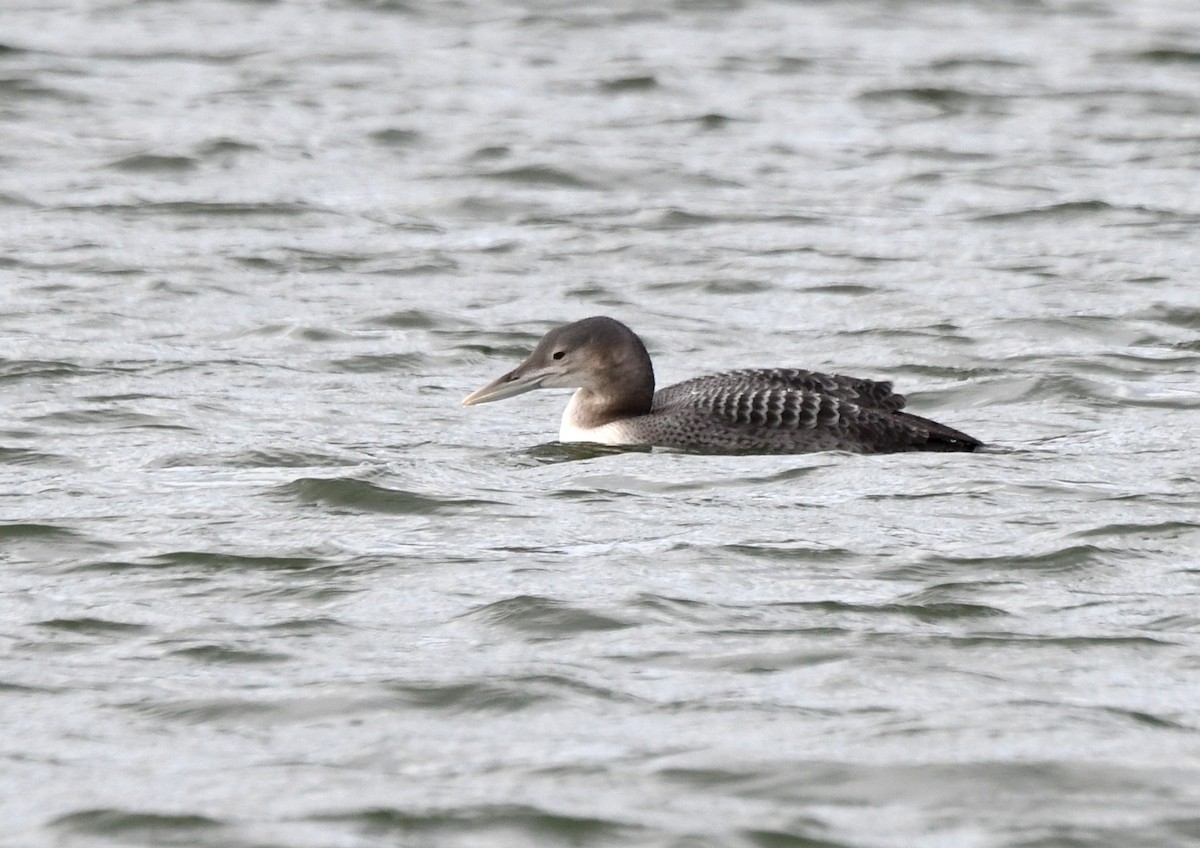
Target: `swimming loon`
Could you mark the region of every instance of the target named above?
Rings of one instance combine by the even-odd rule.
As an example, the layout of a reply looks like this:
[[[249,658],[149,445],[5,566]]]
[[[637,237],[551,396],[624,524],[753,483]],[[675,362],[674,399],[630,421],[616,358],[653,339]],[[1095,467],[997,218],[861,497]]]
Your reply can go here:
[[[597,316],[561,326],[546,334],[523,364],[464,398],[464,406],[496,401],[540,388],[577,388],[563,415],[559,437],[561,442],[589,442],[613,445],[649,445],[713,453],[758,453],[789,454],[828,450],[874,453],[909,451],[974,451],[984,443],[950,427],[901,411],[907,401],[889,383],[787,368],[730,371],[691,379],[655,392],[653,366],[643,342],[631,329],[610,317]]]

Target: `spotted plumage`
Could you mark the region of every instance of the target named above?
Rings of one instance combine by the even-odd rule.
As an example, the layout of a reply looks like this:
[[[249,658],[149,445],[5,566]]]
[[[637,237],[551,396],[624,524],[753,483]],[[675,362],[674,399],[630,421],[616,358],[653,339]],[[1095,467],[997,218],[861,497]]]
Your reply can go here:
[[[653,445],[705,452],[738,453],[797,453],[822,450],[844,450],[865,453],[905,451],[971,451],[983,445],[979,440],[944,425],[902,411],[906,399],[892,390],[892,384],[798,369],[737,370],[695,378],[654,392],[652,364],[639,338],[624,325],[608,317],[589,318],[551,331],[522,365],[465,399],[465,405],[495,400],[540,387],[578,387],[562,419],[561,441],[590,441],[610,444]]]
[[[906,398],[892,391],[892,384],[798,369],[748,369],[698,377],[657,391],[649,418],[658,420],[654,428],[664,440],[697,450],[727,450],[768,453],[797,452],[796,445],[803,444],[806,450],[836,449],[869,452],[905,450],[969,450],[980,445],[977,440],[953,429],[901,411]]]

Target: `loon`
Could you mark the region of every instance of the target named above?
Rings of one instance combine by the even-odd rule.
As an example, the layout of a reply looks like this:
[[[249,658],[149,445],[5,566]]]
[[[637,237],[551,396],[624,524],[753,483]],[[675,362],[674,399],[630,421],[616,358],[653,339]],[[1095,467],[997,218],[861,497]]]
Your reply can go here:
[[[653,364],[641,339],[626,324],[599,315],[550,330],[521,365],[467,396],[461,403],[466,406],[500,400],[541,388],[576,388],[561,420],[560,441],[629,446],[656,446],[708,453],[791,454],[830,450],[870,453],[910,451],[975,451],[983,442],[942,424],[902,411],[907,400],[893,391],[891,383],[789,368],[738,370],[702,376],[655,391]]]

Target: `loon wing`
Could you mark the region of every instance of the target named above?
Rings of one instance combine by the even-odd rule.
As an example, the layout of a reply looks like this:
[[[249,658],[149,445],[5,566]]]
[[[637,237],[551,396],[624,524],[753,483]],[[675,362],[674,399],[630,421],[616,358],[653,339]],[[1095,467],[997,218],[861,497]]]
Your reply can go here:
[[[725,427],[744,432],[752,431],[769,441],[797,439],[812,441],[814,446],[859,450],[898,450],[922,448],[928,450],[971,450],[980,442],[952,428],[900,411],[905,406],[905,397],[892,391],[892,384],[798,369],[766,369],[733,371],[696,378],[666,388],[655,394],[654,413],[677,413],[688,417],[701,416]]]

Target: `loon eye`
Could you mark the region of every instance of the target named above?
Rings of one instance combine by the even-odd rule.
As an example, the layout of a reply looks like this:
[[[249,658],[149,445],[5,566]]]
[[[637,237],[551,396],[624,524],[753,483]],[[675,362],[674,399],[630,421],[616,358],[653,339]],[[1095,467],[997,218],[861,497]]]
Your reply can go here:
[[[552,358],[555,360],[561,360],[565,355],[565,351],[561,350],[552,353]]]

